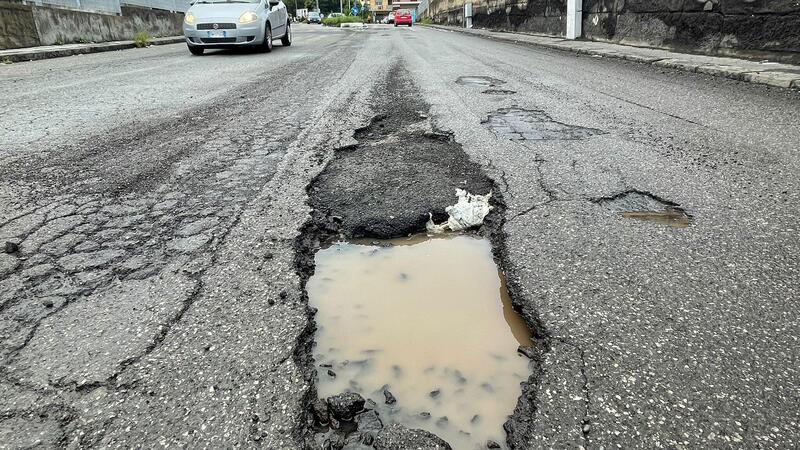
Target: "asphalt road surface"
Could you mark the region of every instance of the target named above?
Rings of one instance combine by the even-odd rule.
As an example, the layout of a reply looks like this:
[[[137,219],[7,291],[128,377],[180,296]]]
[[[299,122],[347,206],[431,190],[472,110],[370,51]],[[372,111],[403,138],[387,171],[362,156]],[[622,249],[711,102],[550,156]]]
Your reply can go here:
[[[310,272],[309,257],[325,236],[403,232],[430,208],[441,214],[442,195],[463,182],[494,183],[497,209],[487,225],[516,304],[538,338],[533,373],[507,426],[511,448],[792,448],[800,445],[800,388],[797,302],[800,295],[800,235],[797,206],[800,201],[800,95],[794,92],[624,62],[542,50],[419,27],[344,31],[297,25],[294,45],[267,53],[217,51],[193,58],[182,44],[0,66],[0,447],[259,447],[275,449],[313,447],[309,407],[314,398],[312,361],[308,358],[314,326],[302,287]],[[622,216],[638,206],[682,208],[692,224],[681,228]],[[382,184],[388,194],[359,205],[348,186],[382,186],[372,175],[385,158],[405,176]],[[411,169],[418,158],[448,176]],[[402,223],[387,223],[386,212],[403,209]],[[453,157],[438,163],[419,149]],[[331,216],[346,230],[322,226]],[[328,204],[340,217],[321,212]],[[5,241],[20,245],[2,252]]]

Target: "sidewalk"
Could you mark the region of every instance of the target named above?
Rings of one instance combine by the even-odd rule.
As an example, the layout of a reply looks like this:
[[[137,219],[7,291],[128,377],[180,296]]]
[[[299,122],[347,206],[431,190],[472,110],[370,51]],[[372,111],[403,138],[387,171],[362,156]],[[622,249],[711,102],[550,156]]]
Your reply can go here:
[[[425,25],[443,31],[458,32],[490,39],[567,51],[594,56],[624,59],[656,66],[729,78],[747,82],[786,88],[800,88],[800,66],[769,62],[759,62],[734,58],[678,53],[666,50],[629,46],[602,42],[566,40],[562,38],[478,29],[468,29],[449,26]]]
[[[72,44],[44,46],[4,50],[0,50],[0,63],[17,62],[45,59],[83,54],[128,49],[136,47],[133,40],[127,41],[115,41],[100,43]],[[153,38],[148,42],[152,45],[163,45],[184,42],[184,36],[171,36],[173,37]]]

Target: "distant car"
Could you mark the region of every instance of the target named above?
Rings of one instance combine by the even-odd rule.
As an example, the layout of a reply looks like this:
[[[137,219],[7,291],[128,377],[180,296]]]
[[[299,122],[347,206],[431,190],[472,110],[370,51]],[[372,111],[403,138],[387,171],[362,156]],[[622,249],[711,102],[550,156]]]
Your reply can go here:
[[[387,17],[386,19],[386,23],[388,24],[392,24],[395,23],[395,14],[394,12],[390,12]]]
[[[309,12],[308,15],[308,23],[321,23],[322,19],[322,15],[320,13],[316,12]]]
[[[411,28],[413,26],[412,22],[412,18],[411,11],[406,9],[401,9],[396,12],[394,19],[394,26],[403,25],[407,25]]]
[[[279,38],[283,46],[291,46],[292,38],[290,23],[285,6],[281,0],[199,0],[194,2],[186,12],[184,17],[183,30],[189,51],[194,55],[202,55],[205,49],[243,47],[248,46],[259,47],[267,53],[273,49],[273,40]]]

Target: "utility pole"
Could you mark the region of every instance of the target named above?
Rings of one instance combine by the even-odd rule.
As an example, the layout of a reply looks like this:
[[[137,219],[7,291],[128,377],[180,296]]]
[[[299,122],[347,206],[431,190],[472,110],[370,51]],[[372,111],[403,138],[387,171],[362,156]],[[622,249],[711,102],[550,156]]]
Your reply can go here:
[[[319,0],[316,0],[316,11],[319,12],[320,12],[319,5]]]
[[[567,39],[577,39],[581,37],[582,33],[582,0],[568,0],[567,5],[567,26],[566,35]]]
[[[340,13],[343,13],[343,0],[340,0]]]

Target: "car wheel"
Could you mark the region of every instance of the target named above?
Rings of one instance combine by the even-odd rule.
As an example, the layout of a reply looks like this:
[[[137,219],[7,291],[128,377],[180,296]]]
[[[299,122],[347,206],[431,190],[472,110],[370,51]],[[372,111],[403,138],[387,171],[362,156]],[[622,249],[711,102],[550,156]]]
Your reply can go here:
[[[272,36],[272,32],[271,25],[267,21],[266,26],[265,36],[261,46],[261,50],[266,53],[271,52],[273,47]]]
[[[187,45],[189,50],[192,55],[194,55],[198,56],[203,55],[204,51],[204,48],[197,46]]]
[[[282,46],[290,46],[292,41],[291,28],[289,23],[287,21],[286,27],[286,31],[284,35],[281,39],[281,42]]]
[[[412,23],[409,23],[409,28],[410,28],[414,25]]]

